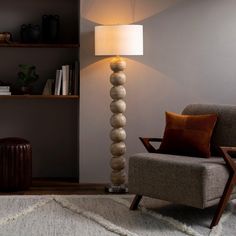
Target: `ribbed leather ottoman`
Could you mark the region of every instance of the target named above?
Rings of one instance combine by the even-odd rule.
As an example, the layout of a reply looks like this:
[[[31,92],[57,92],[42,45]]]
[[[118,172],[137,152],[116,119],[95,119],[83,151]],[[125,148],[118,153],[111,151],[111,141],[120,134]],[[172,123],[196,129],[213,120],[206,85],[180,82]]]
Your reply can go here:
[[[0,139],[0,191],[4,191],[25,190],[30,187],[32,178],[32,149],[31,144],[27,140],[20,138],[14,138],[6,138]]]

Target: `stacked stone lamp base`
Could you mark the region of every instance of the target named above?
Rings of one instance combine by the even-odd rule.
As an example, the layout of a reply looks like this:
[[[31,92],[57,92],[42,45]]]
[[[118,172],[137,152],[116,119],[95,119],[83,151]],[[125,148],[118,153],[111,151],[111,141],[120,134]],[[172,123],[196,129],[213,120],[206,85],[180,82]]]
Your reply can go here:
[[[126,95],[126,91],[124,85],[126,81],[126,76],[124,72],[123,72],[126,67],[126,63],[121,57],[117,57],[111,60],[110,67],[113,72],[110,77],[110,81],[113,86],[110,91],[110,95],[113,100],[110,105],[110,109],[113,114],[110,119],[110,123],[112,127],[110,134],[110,139],[111,137],[112,143],[110,149],[112,156],[110,163],[110,167],[112,168],[111,177],[111,185],[105,189],[109,192],[120,193],[129,191],[125,185],[126,180],[125,167],[125,159],[124,155],[126,151],[126,146],[124,142],[126,138],[126,133],[124,128],[126,124],[126,118],[123,113],[125,112],[126,108],[126,104],[124,100]]]

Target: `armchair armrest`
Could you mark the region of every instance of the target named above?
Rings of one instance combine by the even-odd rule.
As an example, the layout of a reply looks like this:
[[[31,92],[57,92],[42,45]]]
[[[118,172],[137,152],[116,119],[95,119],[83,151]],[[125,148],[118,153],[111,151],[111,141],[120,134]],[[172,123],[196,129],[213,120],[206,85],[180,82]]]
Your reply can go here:
[[[223,155],[223,157],[225,161],[227,166],[230,170],[231,172],[235,172],[236,174],[236,164],[231,154],[233,152],[235,152],[236,154],[236,147],[219,147],[219,148],[221,151]]]
[[[229,178],[226,184],[221,198],[219,203],[215,214],[210,227],[211,228],[218,224],[218,223],[223,212],[229,200],[234,187],[236,184],[236,164],[233,158],[232,157],[232,152],[236,152],[236,147],[219,147],[219,148],[223,155],[223,157],[226,163],[226,165],[230,172],[229,174]]]
[[[159,153],[158,149],[157,149],[149,142],[161,142],[162,140],[162,138],[149,138],[139,137],[139,138],[148,152],[153,153]]]

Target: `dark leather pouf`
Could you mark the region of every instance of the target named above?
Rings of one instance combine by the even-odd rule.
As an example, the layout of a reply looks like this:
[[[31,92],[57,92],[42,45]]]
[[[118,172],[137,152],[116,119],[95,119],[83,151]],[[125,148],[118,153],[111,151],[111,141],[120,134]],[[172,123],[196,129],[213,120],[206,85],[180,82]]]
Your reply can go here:
[[[4,138],[0,140],[0,191],[5,191],[24,190],[28,189],[31,185],[32,177],[32,149],[31,144],[27,140],[20,138]]]

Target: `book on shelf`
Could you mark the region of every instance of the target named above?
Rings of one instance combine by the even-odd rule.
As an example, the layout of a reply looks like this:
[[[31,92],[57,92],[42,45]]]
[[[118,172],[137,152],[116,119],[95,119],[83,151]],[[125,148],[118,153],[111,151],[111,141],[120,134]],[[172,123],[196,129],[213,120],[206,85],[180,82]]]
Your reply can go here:
[[[4,91],[9,92],[10,90],[10,86],[0,86],[0,92]]]
[[[0,86],[0,95],[11,95],[10,88],[10,86]]]
[[[54,91],[54,95],[60,95],[61,88],[62,78],[62,70],[60,69],[61,70],[57,70],[56,73],[55,87]]]
[[[11,95],[11,92],[9,91],[0,91],[0,96],[3,95]]]
[[[69,93],[69,78],[70,66],[68,65],[63,65],[62,68],[62,95],[68,95]]]
[[[71,66],[70,67],[69,74],[69,78],[68,91],[68,95],[73,95],[73,70]]]
[[[74,66],[74,80],[73,93],[74,95],[78,95],[79,93],[79,66],[78,61],[75,61]]]
[[[56,95],[78,95],[78,87],[79,81],[78,83],[79,76],[78,61],[75,61],[73,65],[71,63],[70,65],[68,64],[62,65],[61,68],[56,70],[55,82],[55,86],[53,89],[53,94]]]

